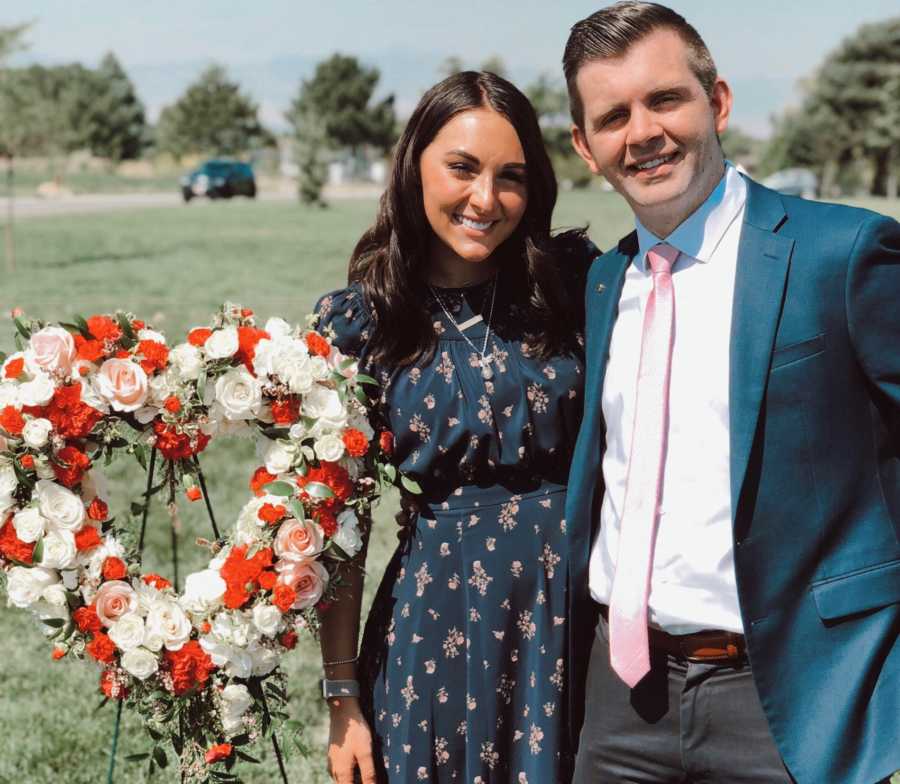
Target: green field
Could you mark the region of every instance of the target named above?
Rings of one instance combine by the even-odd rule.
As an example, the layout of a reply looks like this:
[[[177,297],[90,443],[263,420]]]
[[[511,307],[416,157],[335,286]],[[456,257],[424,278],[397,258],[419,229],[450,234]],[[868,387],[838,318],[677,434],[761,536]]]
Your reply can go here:
[[[0,349],[12,348],[11,308],[22,308],[28,316],[55,321],[119,308],[130,310],[165,333],[172,344],[181,341],[189,327],[204,323],[217,305],[227,299],[254,308],[261,321],[274,314],[296,323],[309,311],[319,294],[342,285],[348,256],[357,237],[374,217],[374,201],[336,201],[329,210],[311,210],[284,203],[217,203],[205,208],[159,209],[22,221],[16,228],[19,271],[0,285]],[[50,646],[42,641],[35,622],[13,607],[0,613],[0,782],[85,784],[105,781],[114,716],[112,706],[98,711],[97,670],[92,664],[50,660]],[[292,752],[287,760],[290,781],[311,784],[329,781],[324,769],[326,709],[315,693],[320,670],[317,647],[307,639],[284,664],[290,676],[291,714],[307,726],[305,741],[314,749],[309,759]],[[244,442],[215,443],[202,457],[220,527],[228,527],[248,496],[247,481],[254,462],[252,445]],[[612,193],[565,193],[555,219],[558,227],[591,224],[591,237],[605,249],[631,227],[628,208]],[[191,544],[197,536],[207,536],[210,529],[200,504],[181,504],[181,573],[202,567],[204,558]],[[149,782],[142,767],[124,762],[125,756],[147,748],[137,717],[127,715],[119,747],[116,782]],[[391,500],[379,508],[370,560],[369,597],[394,544]],[[151,517],[145,561],[150,569],[171,575],[168,519],[159,506]],[[143,479],[135,465],[120,464],[110,473],[117,493],[112,512],[124,521],[130,498],[139,494]],[[255,749],[264,759],[263,766],[241,765],[238,769],[249,783],[278,781],[272,749],[264,744]],[[865,205],[900,216],[900,205],[880,202]],[[178,782],[171,768],[153,782]]]

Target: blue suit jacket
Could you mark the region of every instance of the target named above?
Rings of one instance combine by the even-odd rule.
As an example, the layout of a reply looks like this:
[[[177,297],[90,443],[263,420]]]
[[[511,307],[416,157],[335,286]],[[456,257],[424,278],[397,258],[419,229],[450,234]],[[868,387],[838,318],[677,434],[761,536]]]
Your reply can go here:
[[[748,180],[748,195],[738,257],[730,348],[731,485],[734,551],[738,593],[753,675],[776,743],[789,770],[800,784],[871,784],[900,768],[900,455],[900,223],[871,212],[782,196]],[[593,263],[586,288],[587,358],[585,413],[573,460],[566,516],[571,526],[571,576],[576,615],[586,607],[588,557],[603,494],[601,463],[605,441],[601,397],[611,334],[626,269],[639,249],[635,233]]]

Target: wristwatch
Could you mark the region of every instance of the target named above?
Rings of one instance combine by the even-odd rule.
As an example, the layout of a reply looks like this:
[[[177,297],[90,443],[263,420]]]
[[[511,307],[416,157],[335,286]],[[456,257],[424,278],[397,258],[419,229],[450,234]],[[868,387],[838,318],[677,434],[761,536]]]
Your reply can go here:
[[[330,680],[324,678],[320,680],[323,699],[328,699],[338,697],[354,697],[358,698],[360,695],[360,689],[359,682],[355,680]]]

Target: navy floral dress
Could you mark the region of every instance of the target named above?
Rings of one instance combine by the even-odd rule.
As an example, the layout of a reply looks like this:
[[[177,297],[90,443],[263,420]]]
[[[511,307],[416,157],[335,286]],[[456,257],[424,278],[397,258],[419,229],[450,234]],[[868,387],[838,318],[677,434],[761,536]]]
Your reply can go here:
[[[427,364],[400,368],[367,367],[383,385],[382,403],[395,437],[395,463],[423,487],[424,508],[387,568],[366,626],[360,661],[365,706],[375,738],[375,758],[384,762],[383,780],[393,783],[426,782],[553,784],[570,780],[573,749],[568,701],[572,687],[567,622],[567,528],[564,513],[567,472],[582,413],[583,359],[576,345],[572,352],[541,361],[529,346],[520,309],[504,299],[501,273],[488,351],[492,356],[493,379],[483,379],[478,355],[461,336],[427,289],[423,291],[438,337],[437,351]],[[360,289],[353,286],[324,296],[317,305],[321,327],[334,329],[338,347],[366,362],[366,343],[374,327]],[[487,318],[492,281],[472,288],[435,290],[458,324],[481,312]],[[484,322],[465,331],[480,350],[485,333]],[[573,274],[572,298],[583,298],[582,275]]]

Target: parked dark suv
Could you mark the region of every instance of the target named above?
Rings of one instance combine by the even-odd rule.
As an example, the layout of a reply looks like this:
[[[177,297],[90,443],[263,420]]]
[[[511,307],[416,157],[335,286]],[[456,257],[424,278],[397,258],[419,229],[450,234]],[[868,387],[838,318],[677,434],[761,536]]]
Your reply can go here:
[[[205,162],[195,170],[181,178],[181,192],[185,202],[196,196],[207,196],[212,199],[221,198],[230,198],[236,195],[243,195],[254,199],[256,195],[256,185],[252,167],[246,163],[224,160],[210,160]]]

